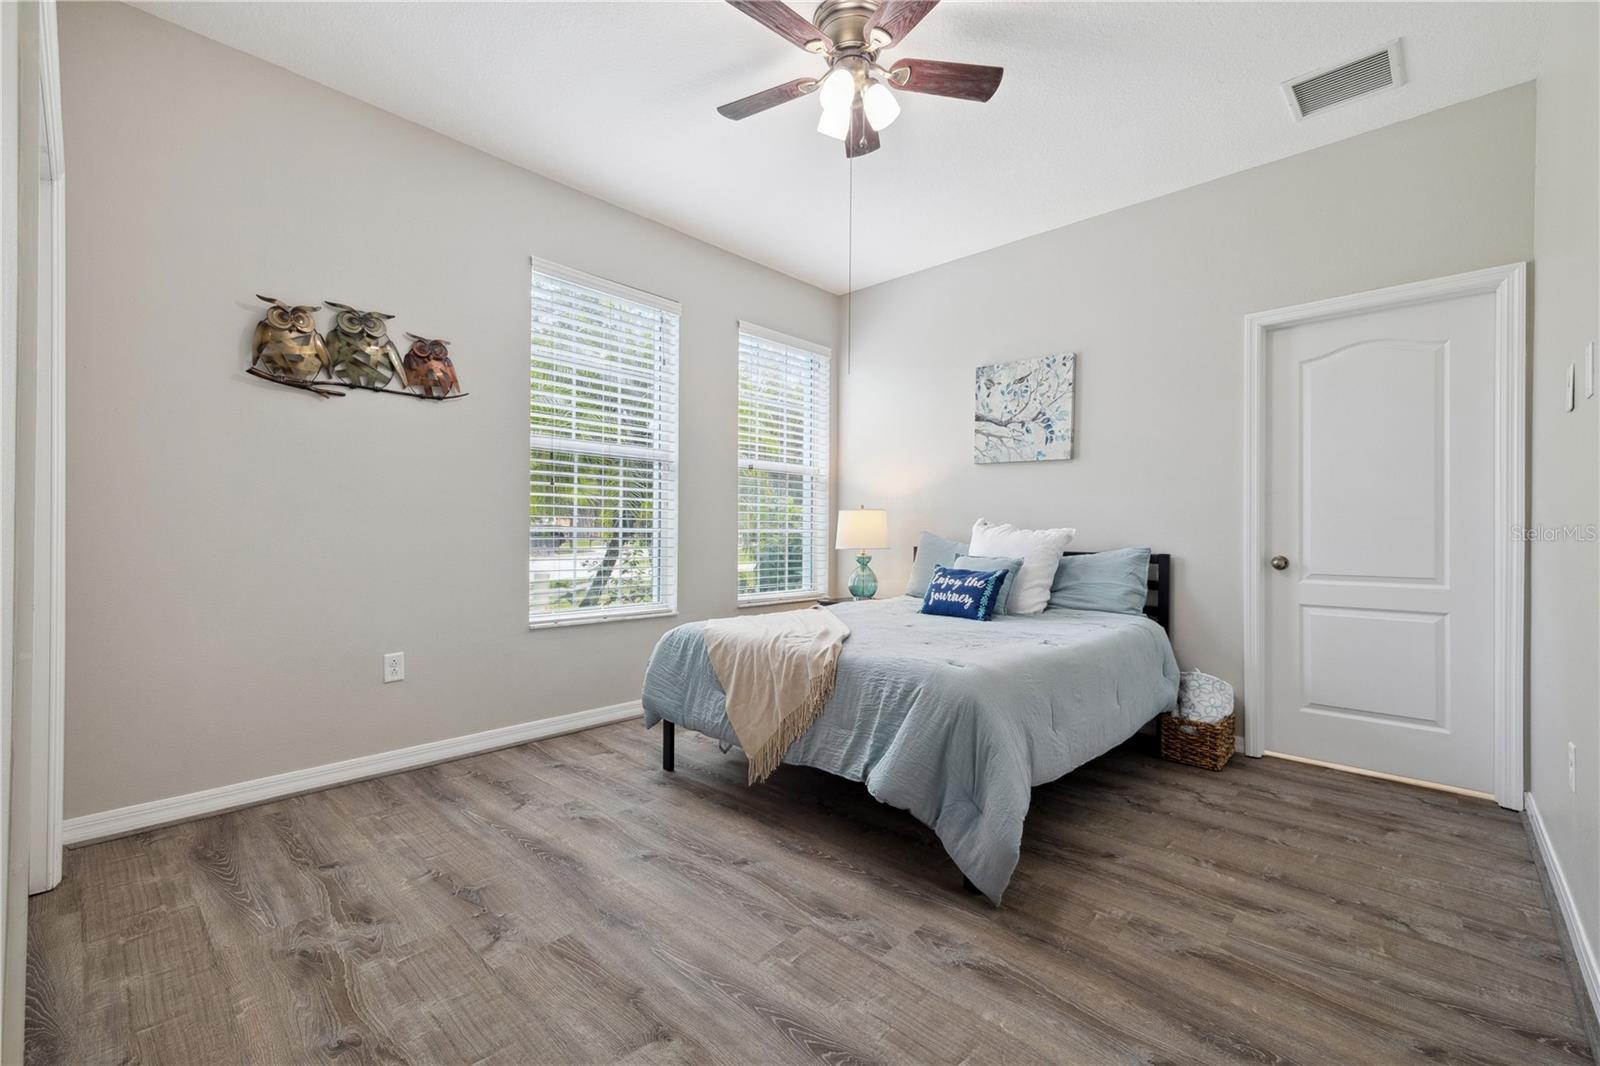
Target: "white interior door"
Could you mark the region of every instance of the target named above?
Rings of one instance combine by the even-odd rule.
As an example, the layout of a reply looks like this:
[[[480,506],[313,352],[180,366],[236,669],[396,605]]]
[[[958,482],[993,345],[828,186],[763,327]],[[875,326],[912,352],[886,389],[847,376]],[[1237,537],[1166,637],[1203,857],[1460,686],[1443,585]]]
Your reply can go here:
[[[1285,324],[1267,332],[1264,351],[1265,447],[1264,547],[1271,567],[1264,570],[1267,749],[1492,794],[1496,786],[1496,622],[1497,540],[1511,533],[1497,529],[1497,369],[1504,333],[1495,292],[1477,292],[1397,306],[1361,309]]]

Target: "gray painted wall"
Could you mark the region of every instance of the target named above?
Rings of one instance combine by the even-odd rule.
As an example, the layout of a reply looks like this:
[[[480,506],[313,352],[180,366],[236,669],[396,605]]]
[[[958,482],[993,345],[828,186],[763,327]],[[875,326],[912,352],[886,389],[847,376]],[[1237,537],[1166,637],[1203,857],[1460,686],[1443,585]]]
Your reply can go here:
[[[1583,346],[1600,338],[1600,96],[1597,9],[1593,4],[1553,5],[1538,85],[1530,403],[1530,525],[1593,527],[1600,521],[1600,399],[1583,397]],[[1600,543],[1564,537],[1529,545],[1529,785],[1569,883],[1580,905],[1590,951],[1600,951],[1600,674]],[[1579,398],[1574,412],[1564,410],[1565,374],[1576,362]],[[1567,742],[1577,745],[1577,791],[1567,787]]]
[[[60,6],[65,118],[73,161],[68,203],[68,648],[66,811],[68,817],[639,697],[644,662],[669,618],[529,632],[526,626],[527,381],[530,254],[682,301],[680,621],[734,612],[736,325],[741,318],[831,344],[839,308],[835,297],[517,168],[282,70],[120,5],[73,4]],[[323,402],[243,375],[260,292],[303,303],[330,299],[397,313],[393,328],[448,338],[469,398],[438,406],[361,394]],[[404,650],[408,680],[381,685],[380,655]]]
[[[1534,86],[1524,85],[867,289],[855,295],[851,369],[840,387],[841,501],[888,508],[895,547],[875,561],[885,591],[902,590],[918,530],[963,536],[979,516],[1033,526],[1076,526],[1081,549],[1143,544],[1175,554],[1173,631],[1179,662],[1224,677],[1242,691],[1243,319],[1246,313],[1531,258]],[[1069,462],[974,466],[971,437],[974,366],[1056,351],[1077,351],[1076,458]]]

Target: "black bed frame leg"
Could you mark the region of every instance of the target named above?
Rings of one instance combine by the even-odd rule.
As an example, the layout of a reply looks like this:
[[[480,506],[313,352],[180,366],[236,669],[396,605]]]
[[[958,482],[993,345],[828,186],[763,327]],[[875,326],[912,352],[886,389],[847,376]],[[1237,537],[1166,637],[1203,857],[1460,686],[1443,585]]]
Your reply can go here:
[[[662,720],[662,767],[665,772],[674,772],[674,722]]]
[[[962,887],[963,891],[970,894],[979,894],[977,887],[963,874]]]

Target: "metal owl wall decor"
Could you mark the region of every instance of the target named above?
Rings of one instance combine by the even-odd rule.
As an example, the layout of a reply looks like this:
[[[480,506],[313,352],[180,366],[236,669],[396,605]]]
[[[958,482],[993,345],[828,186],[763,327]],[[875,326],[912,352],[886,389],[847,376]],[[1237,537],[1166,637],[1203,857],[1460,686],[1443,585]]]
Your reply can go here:
[[[316,330],[314,315],[321,305],[304,305],[290,306],[275,298],[258,295],[257,298],[271,305],[265,317],[257,324],[253,342],[251,366],[264,365],[273,375],[304,381],[313,379],[327,367],[328,355],[323,338]]]
[[[246,372],[253,376],[327,397],[344,396],[351,389],[434,400],[454,399],[464,396],[445,342],[406,334],[414,343],[404,358],[388,334],[387,322],[395,316],[380,312],[359,310],[346,304],[325,301],[335,316],[326,336],[317,330],[314,314],[324,305],[289,305],[275,298],[257,295],[271,307],[255,327],[250,364]]]
[[[449,342],[436,339],[427,339],[407,332],[406,336],[413,342],[404,359],[406,384],[423,395],[432,398],[445,398],[453,391],[460,393],[459,381],[447,350]]]
[[[335,310],[333,325],[326,337],[330,372],[334,378],[346,384],[383,389],[396,374],[403,374],[400,354],[387,333],[387,321],[394,316],[380,312],[360,311],[335,301],[325,301],[325,305]]]

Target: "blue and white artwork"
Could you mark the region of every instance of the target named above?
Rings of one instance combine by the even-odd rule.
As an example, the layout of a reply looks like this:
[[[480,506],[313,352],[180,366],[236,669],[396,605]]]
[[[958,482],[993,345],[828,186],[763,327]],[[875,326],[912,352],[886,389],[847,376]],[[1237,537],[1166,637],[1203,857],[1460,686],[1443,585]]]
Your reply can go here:
[[[1076,354],[1069,353],[977,367],[975,385],[974,458],[977,464],[1073,459],[1073,402]]]

